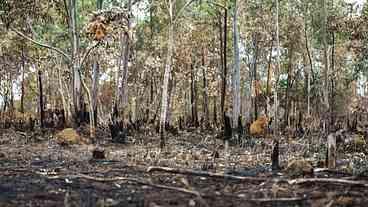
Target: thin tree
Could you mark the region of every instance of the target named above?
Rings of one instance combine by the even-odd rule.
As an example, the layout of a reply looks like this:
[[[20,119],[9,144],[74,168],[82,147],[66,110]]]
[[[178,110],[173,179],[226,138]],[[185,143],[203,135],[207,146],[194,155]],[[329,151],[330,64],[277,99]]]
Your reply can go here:
[[[329,131],[328,130],[328,117],[327,115],[329,111],[328,89],[329,85],[328,84],[328,72],[329,68],[328,63],[328,53],[327,34],[327,7],[326,3],[327,4],[326,0],[322,0],[322,19],[322,37],[323,49],[323,62],[324,66],[323,75],[323,89],[324,119],[324,124],[325,130]]]
[[[235,0],[234,5],[233,29],[233,33],[234,55],[234,63],[233,84],[233,115],[232,120],[233,128],[237,128],[238,126],[238,121],[240,114],[240,104],[241,106],[240,99],[240,65],[239,44],[239,34],[237,24],[237,19],[238,7],[237,0]]]
[[[279,0],[276,0],[276,42],[277,56],[276,54],[277,66],[275,71],[275,75],[274,104],[274,122],[273,120],[274,127],[273,125],[274,133],[274,140],[272,153],[271,157],[272,163],[272,170],[278,170],[279,168],[279,149],[278,130],[278,85],[280,66],[280,51],[279,30]]]
[[[165,145],[165,126],[167,113],[166,112],[168,109],[168,90],[169,80],[171,75],[172,65],[172,59],[174,47],[175,42],[174,41],[175,34],[174,27],[176,21],[186,7],[190,5],[193,1],[194,0],[191,0],[187,1],[183,7],[179,10],[176,16],[174,16],[174,9],[176,1],[177,0],[169,0],[168,3],[169,24],[168,27],[168,40],[167,53],[165,67],[164,77],[162,89],[161,109],[160,116],[160,124],[159,128],[160,134],[160,146],[162,149]]]

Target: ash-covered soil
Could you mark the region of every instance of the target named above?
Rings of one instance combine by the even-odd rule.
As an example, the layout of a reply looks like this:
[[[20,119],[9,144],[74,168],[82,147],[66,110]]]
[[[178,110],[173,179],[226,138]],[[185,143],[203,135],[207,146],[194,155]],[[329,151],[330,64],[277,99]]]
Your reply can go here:
[[[159,137],[148,132],[130,136],[127,144],[114,144],[110,142],[107,132],[99,131],[97,144],[61,145],[55,141],[55,132],[49,131],[20,132],[9,129],[0,131],[0,206],[122,206],[126,207],[191,206],[212,206],[216,207],[245,206],[368,206],[368,178],[352,176],[351,164],[352,156],[366,155],[366,152],[339,152],[338,169],[334,171],[316,170],[324,158],[324,150],[321,143],[312,137],[289,140],[281,138],[280,151],[281,166],[285,169],[290,160],[302,158],[309,161],[315,170],[315,174],[296,173],[283,170],[276,174],[270,171],[271,139],[251,138],[234,141],[231,145],[227,162],[222,140],[216,139],[216,134],[212,132],[201,132],[197,130],[183,131],[175,136],[169,135],[167,147],[162,152],[159,148]],[[184,174],[160,171],[147,172],[151,166],[169,167],[176,169],[190,170],[194,172],[210,172],[214,174]],[[349,181],[345,182],[323,182],[319,180],[307,182],[295,182],[303,178],[332,178]],[[92,151],[97,147],[105,151],[106,159],[92,159]],[[227,173],[235,177],[212,176]]]

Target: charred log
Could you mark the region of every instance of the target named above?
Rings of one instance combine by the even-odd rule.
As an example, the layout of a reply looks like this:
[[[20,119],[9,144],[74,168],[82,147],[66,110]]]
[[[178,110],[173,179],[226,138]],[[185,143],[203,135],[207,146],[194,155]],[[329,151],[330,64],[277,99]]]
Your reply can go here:
[[[226,140],[227,140],[231,139],[232,135],[232,130],[230,117],[225,114],[227,113],[224,113],[224,135],[223,139]]]
[[[126,143],[127,131],[128,130],[123,127],[123,123],[121,122],[117,122],[109,124],[110,134],[111,132],[112,142],[115,143],[119,143],[123,144]]]

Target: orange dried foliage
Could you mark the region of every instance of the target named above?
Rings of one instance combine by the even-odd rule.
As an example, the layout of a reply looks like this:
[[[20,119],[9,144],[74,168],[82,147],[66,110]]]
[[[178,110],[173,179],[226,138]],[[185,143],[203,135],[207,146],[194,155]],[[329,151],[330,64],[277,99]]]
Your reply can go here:
[[[58,143],[64,145],[81,144],[88,144],[88,140],[78,134],[76,130],[72,128],[67,128],[56,134],[56,139]]]
[[[250,127],[250,134],[253,135],[261,135],[265,134],[265,131],[269,120],[268,119],[266,116],[260,116],[257,120],[252,123]]]
[[[99,16],[92,22],[88,25],[88,27],[87,31],[91,36],[94,40],[99,41],[101,41],[107,34],[107,29],[106,22],[104,18]]]

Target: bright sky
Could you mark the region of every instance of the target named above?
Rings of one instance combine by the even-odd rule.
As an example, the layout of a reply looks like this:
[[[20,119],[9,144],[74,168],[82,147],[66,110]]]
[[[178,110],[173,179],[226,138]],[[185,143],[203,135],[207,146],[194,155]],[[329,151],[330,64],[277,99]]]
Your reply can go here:
[[[350,3],[355,5],[355,7],[353,8],[357,9],[358,13],[360,13],[363,8],[363,6],[366,2],[366,0],[345,0],[346,3]]]

